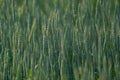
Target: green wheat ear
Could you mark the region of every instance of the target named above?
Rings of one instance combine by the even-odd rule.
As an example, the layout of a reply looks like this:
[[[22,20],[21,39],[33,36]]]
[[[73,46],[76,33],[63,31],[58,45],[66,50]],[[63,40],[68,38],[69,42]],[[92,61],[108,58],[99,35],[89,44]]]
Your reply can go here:
[[[36,27],[36,19],[33,20],[32,28],[30,32],[29,38],[29,42],[30,42],[33,35],[33,33]]]

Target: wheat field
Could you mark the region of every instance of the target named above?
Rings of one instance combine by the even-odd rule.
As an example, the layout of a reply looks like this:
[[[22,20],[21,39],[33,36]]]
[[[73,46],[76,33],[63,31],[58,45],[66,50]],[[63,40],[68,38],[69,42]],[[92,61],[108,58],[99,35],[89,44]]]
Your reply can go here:
[[[0,0],[0,80],[120,80],[120,0]]]

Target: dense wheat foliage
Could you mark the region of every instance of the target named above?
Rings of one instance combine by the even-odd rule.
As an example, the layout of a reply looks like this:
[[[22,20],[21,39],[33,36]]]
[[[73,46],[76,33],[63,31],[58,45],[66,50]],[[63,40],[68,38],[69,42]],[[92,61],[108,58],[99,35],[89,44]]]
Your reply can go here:
[[[120,80],[120,0],[0,0],[0,80]]]

